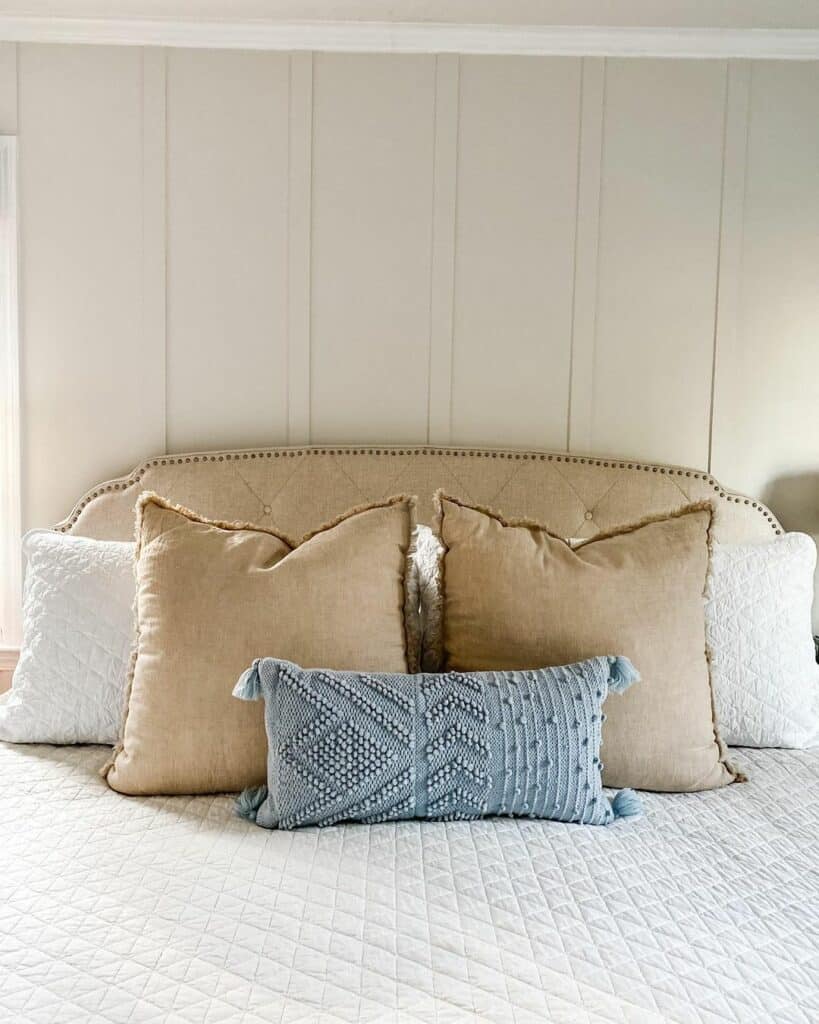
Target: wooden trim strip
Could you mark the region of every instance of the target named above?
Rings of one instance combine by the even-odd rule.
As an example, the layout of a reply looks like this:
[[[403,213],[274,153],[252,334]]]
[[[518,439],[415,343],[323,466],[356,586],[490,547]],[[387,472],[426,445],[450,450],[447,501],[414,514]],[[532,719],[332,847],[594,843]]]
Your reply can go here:
[[[819,29],[756,29],[514,25],[402,22],[328,21],[301,22],[184,20],[137,18],[93,18],[26,15],[0,15],[0,41],[241,49],[247,50],[373,53],[446,53],[569,56],[808,60],[819,59]]]

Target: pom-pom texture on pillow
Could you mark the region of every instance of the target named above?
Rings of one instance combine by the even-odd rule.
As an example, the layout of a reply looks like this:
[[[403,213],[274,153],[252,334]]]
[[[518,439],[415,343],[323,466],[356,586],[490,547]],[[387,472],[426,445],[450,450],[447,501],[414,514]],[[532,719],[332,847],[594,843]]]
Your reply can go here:
[[[414,818],[454,820],[496,815],[522,816],[599,825],[640,812],[636,795],[623,789],[610,804],[602,790],[600,752],[602,705],[610,691],[621,692],[639,677],[625,658],[597,657],[574,665],[529,671],[398,675],[303,669],[289,662],[270,658],[257,660],[240,678],[233,695],[246,700],[264,699],[269,754],[267,785],[245,791],[237,802],[237,812],[264,827],[285,829],[350,821],[376,822]]]

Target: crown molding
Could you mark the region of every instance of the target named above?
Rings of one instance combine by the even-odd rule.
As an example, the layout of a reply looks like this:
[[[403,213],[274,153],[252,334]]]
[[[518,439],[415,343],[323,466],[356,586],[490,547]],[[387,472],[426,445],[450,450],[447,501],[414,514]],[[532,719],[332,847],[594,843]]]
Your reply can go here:
[[[226,21],[64,17],[0,15],[0,41],[258,50],[369,53],[439,53],[568,56],[696,58],[739,58],[797,60],[819,60],[819,30],[561,26],[349,21],[279,22],[267,21]]]

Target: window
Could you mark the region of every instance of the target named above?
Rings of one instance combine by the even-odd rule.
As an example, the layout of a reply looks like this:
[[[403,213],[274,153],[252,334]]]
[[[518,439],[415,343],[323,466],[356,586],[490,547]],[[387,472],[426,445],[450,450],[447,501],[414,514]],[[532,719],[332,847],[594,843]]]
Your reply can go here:
[[[0,648],[18,647],[20,639],[21,555],[20,458],[19,371],[17,308],[16,143],[16,138],[0,135]]]

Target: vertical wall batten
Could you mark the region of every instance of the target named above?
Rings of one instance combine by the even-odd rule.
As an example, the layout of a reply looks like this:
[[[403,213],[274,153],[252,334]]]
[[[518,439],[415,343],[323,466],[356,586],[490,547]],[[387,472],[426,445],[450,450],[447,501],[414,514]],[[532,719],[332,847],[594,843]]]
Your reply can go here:
[[[601,175],[605,94],[605,60],[601,58],[584,58],[582,72],[577,181],[577,200],[572,321],[572,341],[567,438],[567,450],[577,452],[590,452],[592,448],[594,373]]]
[[[742,246],[751,74],[750,62],[730,61],[727,69],[723,156],[722,191],[720,214],[720,234],[714,328],[714,339],[708,445],[708,470],[712,470],[717,395],[721,388],[720,376],[735,362],[738,337],[738,323],[742,268]]]
[[[290,56],[289,95],[288,180],[288,225],[287,234],[288,256],[287,331],[287,438],[289,444],[302,444],[310,441],[311,282],[312,133],[313,129],[313,56],[309,53],[295,53]]]
[[[458,149],[459,87],[459,58],[455,55],[441,55],[436,58],[436,83],[435,87],[431,281],[430,290],[430,347],[428,397],[428,422],[427,441],[436,444],[448,444],[451,440],[453,316],[455,284],[455,239]]]
[[[166,259],[167,243],[166,200],[167,145],[166,130],[166,55],[163,49],[147,48],[142,51],[142,315],[143,344],[151,350],[162,353],[162,379],[154,384],[161,393],[163,417],[162,429],[163,451],[167,451],[167,371],[166,348]]]

